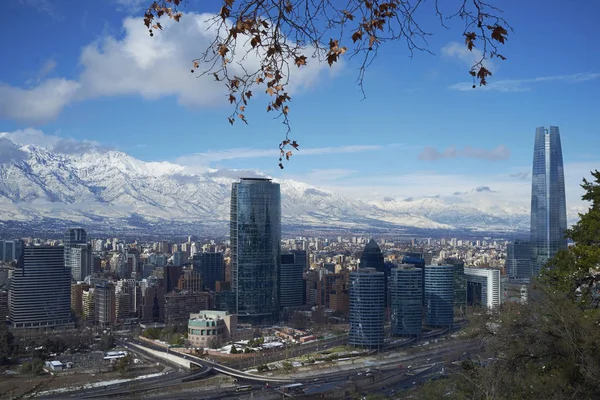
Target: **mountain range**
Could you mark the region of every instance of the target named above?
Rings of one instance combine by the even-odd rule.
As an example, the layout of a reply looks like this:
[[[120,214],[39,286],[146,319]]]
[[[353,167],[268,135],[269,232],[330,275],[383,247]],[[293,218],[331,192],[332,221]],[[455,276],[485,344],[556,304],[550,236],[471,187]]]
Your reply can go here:
[[[177,231],[182,235],[194,233],[228,234],[230,184],[240,177],[257,176],[256,172],[229,170],[210,170],[202,172],[192,172],[184,166],[167,162],[144,162],[119,151],[108,151],[93,146],[78,152],[59,152],[48,147],[18,144],[3,136],[0,140],[0,222],[5,231],[17,227],[49,231],[62,229],[69,225],[83,226],[89,230],[109,233],[132,231],[158,234]],[[443,230],[481,232],[502,232],[525,233],[529,226],[529,209],[515,204],[508,204],[487,187],[480,187],[454,196],[371,200],[367,201],[340,195],[302,182],[279,179],[282,195],[282,223],[284,231],[348,231],[363,232],[383,230],[409,234],[414,232]]]

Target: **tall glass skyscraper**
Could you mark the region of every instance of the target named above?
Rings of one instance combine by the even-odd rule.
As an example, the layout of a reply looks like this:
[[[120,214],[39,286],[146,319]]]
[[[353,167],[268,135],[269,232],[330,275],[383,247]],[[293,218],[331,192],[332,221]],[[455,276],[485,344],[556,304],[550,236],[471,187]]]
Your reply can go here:
[[[410,266],[399,267],[391,269],[390,285],[391,299],[391,327],[393,335],[412,335],[417,336],[422,333],[422,294],[423,296],[422,281],[423,269]]]
[[[67,268],[71,268],[72,264],[71,257],[71,249],[75,247],[79,244],[87,244],[87,234],[84,228],[70,228],[65,233],[63,242],[64,246],[64,263]]]
[[[384,345],[385,297],[384,292],[385,276],[384,272],[380,272],[373,268],[360,268],[350,273],[350,293],[349,316],[349,344],[354,346],[377,347]]]
[[[236,295],[236,312],[240,321],[256,324],[270,324],[278,317],[279,307],[278,289],[280,258],[281,223],[281,206],[280,185],[263,178],[244,178],[232,184],[230,227],[231,253],[231,276],[232,290]]]
[[[384,257],[382,252],[378,244],[374,239],[370,239],[370,240],[365,247],[360,258],[359,268],[374,268],[380,272],[384,272],[384,287],[385,295],[384,299],[386,309],[389,305],[388,280],[387,272],[385,266]]]
[[[18,329],[43,329],[61,327],[68,327],[72,325],[71,314],[71,270],[64,265],[64,251],[63,247],[43,246],[30,246],[24,248],[22,256],[19,260],[11,281],[9,306],[10,318],[13,328]]]
[[[531,220],[530,236],[532,276],[537,276],[545,264],[556,254],[559,249],[566,248],[567,244],[565,233],[567,226],[565,189],[563,163],[559,127],[551,126],[549,130],[543,127],[537,128],[535,138],[532,177]]]

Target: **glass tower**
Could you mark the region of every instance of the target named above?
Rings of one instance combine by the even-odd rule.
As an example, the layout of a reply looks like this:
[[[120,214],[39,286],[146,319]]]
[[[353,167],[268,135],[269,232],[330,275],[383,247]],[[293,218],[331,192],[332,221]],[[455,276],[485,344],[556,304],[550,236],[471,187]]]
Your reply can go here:
[[[441,327],[452,326],[454,314],[454,295],[455,291],[454,274],[455,269],[453,265],[430,265],[425,267],[425,296],[426,318],[426,324],[431,327]]]
[[[543,127],[537,128],[535,138],[532,177],[531,220],[530,236],[532,276],[537,276],[548,260],[554,256],[559,249],[566,248],[567,244],[565,233],[567,226],[565,189],[563,163],[559,127],[550,126],[549,130]]]
[[[374,268],[380,272],[384,272],[384,276],[385,306],[387,308],[389,303],[388,288],[388,283],[387,285],[388,278],[385,266],[384,257],[382,252],[379,246],[374,239],[370,239],[370,240],[365,247],[360,258],[359,268]]]
[[[216,282],[225,280],[224,257],[222,252],[204,252],[193,255],[192,263],[195,271],[197,271],[201,274],[203,287],[207,290],[216,291]]]
[[[391,327],[393,335],[406,335],[419,336],[422,332],[422,281],[423,269],[410,266],[405,266],[391,269],[390,285],[391,299]]]
[[[43,246],[24,247],[22,256],[19,260],[11,281],[9,307],[10,320],[14,329],[43,329],[59,327],[68,327],[72,325],[71,314],[71,273],[64,263],[64,251],[63,247]]]
[[[278,286],[279,278],[281,227],[281,207],[280,186],[269,179],[257,178],[244,178],[232,184],[230,227],[231,251],[231,276],[232,290],[236,295],[236,312],[240,321],[256,324],[270,324],[277,318],[279,310]]]
[[[357,270],[350,273],[350,293],[349,316],[349,344],[354,346],[377,347],[384,345],[384,330],[385,310],[384,303],[385,299],[384,292],[384,272],[380,272],[373,268],[358,268]]]
[[[64,263],[67,268],[71,268],[72,264],[71,257],[71,249],[75,247],[79,244],[87,244],[87,234],[85,229],[79,228],[71,228],[66,231],[63,242],[64,246]]]

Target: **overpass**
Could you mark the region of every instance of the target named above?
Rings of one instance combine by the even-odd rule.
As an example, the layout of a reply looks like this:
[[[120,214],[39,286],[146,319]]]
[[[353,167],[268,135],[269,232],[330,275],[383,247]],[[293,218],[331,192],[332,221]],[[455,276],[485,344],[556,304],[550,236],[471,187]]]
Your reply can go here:
[[[161,348],[160,351],[157,346],[150,347],[138,341],[125,342],[137,348],[182,366],[188,369],[195,369],[199,367],[203,370],[211,370],[239,379],[246,380],[244,381],[283,383],[293,383],[298,381],[290,378],[269,377],[251,374],[238,370],[210,361],[191,355],[182,355],[178,352],[170,351]]]

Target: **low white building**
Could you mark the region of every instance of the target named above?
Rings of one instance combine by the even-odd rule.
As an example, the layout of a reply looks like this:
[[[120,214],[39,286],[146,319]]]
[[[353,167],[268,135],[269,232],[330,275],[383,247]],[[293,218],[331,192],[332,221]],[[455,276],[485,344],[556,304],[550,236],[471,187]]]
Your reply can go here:
[[[467,304],[471,306],[485,306],[488,308],[492,308],[500,306],[502,299],[502,294],[501,273],[500,269],[488,268],[481,268],[465,267],[464,271],[467,287]]]

